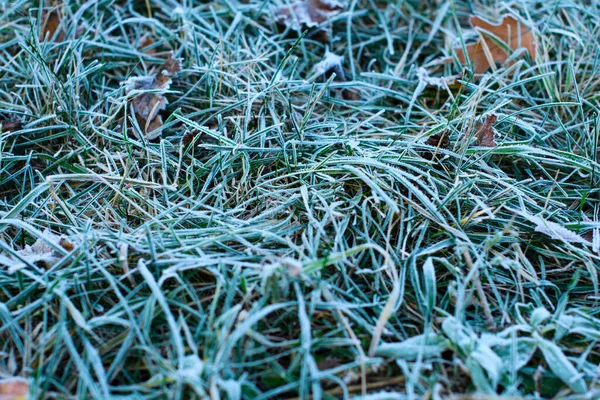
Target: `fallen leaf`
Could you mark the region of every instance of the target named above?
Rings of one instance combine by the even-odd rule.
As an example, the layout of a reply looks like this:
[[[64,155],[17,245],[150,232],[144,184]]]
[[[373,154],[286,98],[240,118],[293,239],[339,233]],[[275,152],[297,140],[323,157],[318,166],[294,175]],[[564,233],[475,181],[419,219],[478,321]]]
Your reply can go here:
[[[13,378],[0,379],[0,400],[26,400],[29,396],[29,384],[27,380],[23,378],[19,377],[11,377]]]
[[[195,141],[198,136],[202,134],[201,131],[200,131],[196,129],[192,129],[194,130],[189,130],[184,133],[181,140],[182,145],[184,148],[186,147]]]
[[[443,130],[429,137],[424,143],[435,148],[434,152],[428,149],[424,149],[418,152],[426,159],[433,160],[438,154],[438,149],[445,149],[449,147],[450,143],[449,137],[450,133],[446,130]]]
[[[585,238],[566,228],[558,223],[545,219],[539,216],[529,214],[519,210],[513,210],[519,215],[531,222],[535,225],[535,232],[539,232],[544,234],[555,240],[559,240],[571,243],[577,243],[592,246],[592,244]]]
[[[590,231],[584,234],[583,237],[586,241],[588,241],[592,243],[592,248],[594,252],[600,254],[600,228],[595,228]],[[583,221],[588,222],[595,222],[597,221],[593,221],[584,214],[582,214],[582,217]]]
[[[335,73],[337,78],[345,82],[345,75],[342,66],[344,59],[344,57],[335,54],[331,52],[327,49],[323,58],[321,61],[313,66],[311,80],[324,74],[331,73]]]
[[[168,90],[172,81],[172,77],[178,73],[181,69],[181,59],[173,57],[172,52],[157,73],[140,77],[133,77],[124,82],[127,93],[136,92],[140,92],[130,101],[138,122],[146,135],[146,139],[153,139],[159,136],[163,122],[159,112],[165,109],[168,102],[164,95],[164,91]]]
[[[322,371],[335,368],[343,364],[343,362],[339,358],[331,356],[327,356],[327,357],[317,362],[317,367],[319,371]]]
[[[51,40],[55,38],[58,42],[64,40],[64,33],[62,29],[59,30],[62,18],[60,13],[59,6],[56,2],[53,2],[51,9],[47,9],[43,10],[41,14],[40,37],[41,41],[47,40]],[[58,34],[56,34],[58,30]]]
[[[32,264],[48,269],[54,265],[62,258],[62,254],[56,249],[57,245],[68,251],[72,251],[75,247],[73,243],[63,236],[54,235],[49,229],[43,231],[43,238],[39,238],[31,245],[26,245],[24,249],[17,251],[19,259],[13,260],[12,258],[0,257],[0,263],[9,267],[8,273],[13,273]],[[48,244],[52,242],[55,246]]]
[[[335,72],[335,80],[343,82],[347,82],[342,66],[344,61],[344,57],[334,54],[327,49],[323,58],[323,60],[313,66],[312,74],[309,80],[312,80],[324,74],[328,79]],[[347,100],[360,100],[360,96],[358,92],[352,89],[345,88],[341,90],[342,97]]]
[[[428,71],[424,68],[420,67],[416,71],[416,75],[423,87],[433,87],[438,88],[445,89],[449,90],[451,85],[455,84],[459,76],[441,77],[434,77],[430,76]]]
[[[536,42],[532,30],[511,15],[503,15],[500,23],[494,24],[482,18],[474,15],[470,17],[470,23],[480,36],[477,42],[465,45],[466,51],[469,59],[473,64],[473,69],[475,73],[480,74],[484,73],[493,65],[497,63],[504,64],[508,59],[513,51],[520,49],[524,49],[534,60],[536,56]],[[456,56],[461,64],[466,65],[467,59],[461,46],[455,49]],[[450,57],[447,61],[452,61]]]
[[[1,122],[1,129],[3,133],[7,133],[11,132],[18,131],[22,128],[22,121],[21,121],[17,119],[8,119],[10,120],[5,120]]]
[[[487,147],[496,147],[495,137],[495,132],[493,126],[497,119],[496,115],[491,114],[487,116],[484,123],[480,125],[474,135],[476,139],[475,144],[476,146]]]
[[[150,33],[146,33],[139,39],[139,43],[138,47],[145,53],[151,55],[152,55],[156,53],[156,49],[154,48],[148,48],[154,44],[154,41],[151,34]]]
[[[449,132],[445,130],[443,131],[437,133],[437,134],[430,136],[426,142],[429,145],[438,148],[446,148],[448,147],[450,143],[449,138]]]
[[[284,6],[275,11],[275,20],[279,23],[283,24],[295,30],[300,30],[302,26],[311,27],[317,26],[338,14],[344,9],[344,5],[336,0],[298,0],[288,6]]]
[[[346,100],[352,101],[356,101],[361,100],[361,96],[360,95],[357,91],[350,89],[343,89],[342,92],[342,97]]]

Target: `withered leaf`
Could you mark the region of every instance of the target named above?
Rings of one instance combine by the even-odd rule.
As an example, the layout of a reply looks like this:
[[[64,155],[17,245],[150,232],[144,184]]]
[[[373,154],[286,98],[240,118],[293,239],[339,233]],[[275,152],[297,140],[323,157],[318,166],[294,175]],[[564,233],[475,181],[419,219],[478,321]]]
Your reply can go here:
[[[151,54],[151,55],[156,53],[156,49],[154,48],[147,48],[154,44],[154,41],[151,34],[150,33],[146,33],[140,38],[139,43],[139,48],[143,50],[143,52],[147,54]]]
[[[361,100],[361,98],[360,94],[356,91],[352,89],[343,89],[342,92],[342,98],[346,100],[352,101],[356,101]]]
[[[427,139],[426,144],[438,148],[442,148],[444,149],[448,147],[450,143],[449,138],[449,132],[445,130],[441,131],[436,134],[431,136]]]
[[[194,140],[200,133],[200,131],[194,129],[190,131],[186,131],[182,137],[181,141],[182,145],[184,148],[191,144]]]
[[[513,51],[520,49],[524,49],[534,60],[536,56],[536,43],[534,35],[531,29],[511,15],[506,14],[502,16],[502,21],[496,25],[480,17],[474,15],[470,17],[470,24],[479,33],[479,39],[477,42],[465,45],[468,58],[473,64],[473,71],[478,74],[484,73],[493,65],[497,63],[504,64],[508,59]],[[465,66],[468,62],[462,47],[457,47],[455,51],[457,59]]]
[[[427,139],[425,143],[430,146],[437,148],[434,152],[427,149],[420,152],[423,157],[431,161],[438,154],[437,151],[439,149],[445,149],[450,146],[450,142],[449,137],[450,133],[446,130],[437,133],[431,136]]]
[[[346,77],[342,66],[343,64],[344,58],[333,53],[328,50],[326,50],[323,60],[313,66],[311,80],[319,76],[324,75],[329,79],[335,72],[335,80],[343,82],[346,82]],[[342,97],[347,100],[360,100],[360,96],[358,92],[353,89],[343,88],[341,92]]]
[[[162,118],[159,113],[166,108],[168,102],[164,95],[164,91],[168,90],[172,81],[172,77],[178,73],[181,69],[181,59],[175,58],[171,53],[158,72],[147,76],[137,77],[133,77],[124,82],[126,86],[126,92],[129,93],[134,91],[141,92],[131,99],[131,103],[137,119],[148,139],[153,139],[160,135],[160,129],[163,123]]]
[[[313,27],[318,25],[326,21],[341,12],[344,8],[343,4],[335,0],[297,0],[289,6],[281,7],[275,11],[275,20],[279,23],[286,25],[295,30],[300,30],[302,26]]]
[[[27,380],[23,378],[17,377],[13,377],[11,378],[0,379],[0,400],[26,400],[29,396],[29,384]]]
[[[496,147],[495,137],[495,132],[493,126],[497,119],[496,115],[491,114],[487,116],[484,123],[480,125],[474,135],[475,137],[475,145],[483,147]]]
[[[340,80],[345,81],[345,75],[342,66],[344,59],[344,57],[336,55],[328,50],[326,50],[325,54],[322,60],[318,63],[313,66],[312,71],[313,73],[311,78],[315,78],[323,74],[330,75],[335,72],[336,78]]]
[[[8,120],[3,120],[1,123],[1,129],[3,133],[6,133],[18,131],[22,128],[22,121],[21,121],[17,119],[10,119]]]
[[[61,16],[60,7],[56,2],[53,2],[51,9],[47,9],[43,10],[41,14],[40,37],[41,40],[51,40],[55,38],[58,41],[63,41],[65,36],[63,31],[60,27],[62,18]]]
[[[53,234],[49,229],[43,231],[43,238],[39,238],[31,245],[26,245],[24,249],[17,251],[18,259],[12,260],[9,258],[0,258],[0,263],[9,267],[9,273],[15,272],[32,264],[47,269],[56,264],[64,256],[55,248],[58,246],[68,251],[74,250],[75,246],[72,242],[65,237]],[[51,246],[49,243],[55,244]]]
[[[428,71],[424,68],[420,67],[415,70],[418,80],[419,78],[419,83],[423,88],[428,87],[434,87],[439,89],[441,88],[449,90],[452,85],[455,85],[459,77],[460,76],[440,77],[436,77],[430,76]]]

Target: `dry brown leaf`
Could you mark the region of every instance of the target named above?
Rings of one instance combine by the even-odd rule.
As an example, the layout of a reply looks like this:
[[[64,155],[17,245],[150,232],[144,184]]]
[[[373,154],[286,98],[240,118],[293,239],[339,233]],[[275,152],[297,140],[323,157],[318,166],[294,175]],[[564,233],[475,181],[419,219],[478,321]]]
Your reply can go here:
[[[131,103],[135,115],[140,126],[149,139],[155,139],[160,133],[160,129],[163,123],[162,118],[159,113],[166,108],[168,102],[164,95],[164,91],[168,90],[172,81],[172,77],[178,73],[181,69],[181,59],[175,58],[170,54],[168,58],[160,69],[158,73],[140,77],[129,78],[125,83],[127,93],[134,91],[142,92],[133,97]]]
[[[480,39],[476,42],[471,44],[465,45],[468,57],[473,64],[473,69],[475,73],[480,74],[486,72],[493,64],[497,63],[504,64],[508,59],[513,51],[523,48],[534,60],[536,56],[536,42],[532,30],[511,15],[504,15],[500,23],[494,24],[482,18],[474,15],[470,17],[470,25],[478,32]],[[455,49],[457,59],[464,65],[468,64],[462,46]]]
[[[12,378],[0,379],[0,400],[26,400],[29,396],[29,384],[27,380],[23,378],[17,377]]]
[[[437,134],[430,136],[426,142],[426,144],[427,144],[433,147],[440,148],[444,149],[449,147],[450,143],[449,138],[449,132],[445,130],[443,131],[437,133]]]
[[[54,1],[51,9],[47,9],[43,10],[41,14],[40,37],[41,41],[47,40],[51,40],[55,38],[58,42],[64,40],[65,35],[62,29],[59,30],[62,18],[59,5]],[[58,30],[58,34],[55,36]]]
[[[22,121],[21,121],[17,119],[11,119],[7,120],[3,120],[1,123],[1,130],[3,133],[7,133],[11,132],[18,131],[22,128]]]
[[[148,47],[153,45],[154,43],[154,39],[153,39],[151,34],[150,33],[146,33],[140,38],[139,43],[139,47],[144,53],[152,55],[156,53],[156,49],[155,48],[151,48],[147,49]],[[145,49],[147,50],[142,50]]]
[[[475,134],[475,145],[483,147],[496,147],[495,136],[495,132],[493,126],[497,119],[496,115],[491,114],[487,116],[484,123],[480,125]]]
[[[316,26],[326,21],[332,17],[340,13],[344,8],[343,4],[335,0],[297,0],[289,6],[279,8],[275,13],[275,18],[277,22],[298,30],[303,26],[310,27]]]
[[[419,153],[426,159],[433,160],[438,154],[438,149],[447,149],[450,145],[449,135],[450,135],[449,131],[445,130],[437,133],[431,136],[426,140],[425,144],[436,148],[436,151],[424,150]]]
[[[361,96],[357,91],[350,89],[343,89],[341,93],[343,99],[351,101],[356,101],[361,100]]]
[[[200,133],[198,130],[194,130],[190,131],[186,131],[183,135],[181,140],[182,146],[184,148],[191,144],[194,140]]]

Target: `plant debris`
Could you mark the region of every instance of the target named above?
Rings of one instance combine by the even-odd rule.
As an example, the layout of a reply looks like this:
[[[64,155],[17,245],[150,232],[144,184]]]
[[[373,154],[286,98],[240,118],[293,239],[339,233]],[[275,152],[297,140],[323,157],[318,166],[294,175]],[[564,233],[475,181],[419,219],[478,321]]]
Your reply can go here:
[[[62,28],[60,28],[61,24],[62,17],[60,11],[60,6],[57,2],[53,2],[51,9],[46,9],[41,12],[40,37],[41,40],[54,40],[60,41],[64,40],[65,34]]]
[[[592,243],[585,238],[557,223],[536,215],[532,215],[519,210],[515,210],[516,213],[536,225],[534,231],[545,234],[552,239],[571,243],[575,243],[592,246]]]
[[[9,119],[7,120],[3,120],[0,125],[1,126],[1,130],[4,134],[5,133],[13,132],[21,130],[23,124],[21,120],[15,119]]]
[[[477,146],[486,147],[496,147],[495,136],[495,131],[492,125],[497,121],[497,116],[493,114],[487,116],[484,123],[480,125],[474,135],[476,139],[474,144]]]
[[[42,267],[46,269],[50,268],[58,262],[63,256],[56,248],[61,247],[67,251],[72,251],[75,247],[73,243],[63,236],[54,235],[49,229],[43,230],[43,238],[38,238],[33,245],[26,245],[25,248],[16,252],[18,256],[17,260],[0,256],[0,263],[9,267],[9,272],[12,273],[33,264]],[[54,246],[50,244],[51,242]]]
[[[19,377],[12,377],[10,378],[0,379],[0,400],[25,400],[29,398],[29,384],[27,380],[23,378]]]
[[[501,23],[494,24],[480,17],[474,15],[470,17],[470,24],[476,30],[479,35],[479,39],[474,43],[464,45],[469,58],[473,65],[473,71],[477,74],[485,73],[488,69],[497,63],[504,64],[509,58],[512,52],[523,48],[534,60],[536,56],[536,42],[532,30],[512,16],[507,14],[502,16]],[[455,47],[456,57],[463,66],[468,64],[467,58],[462,47]],[[452,61],[451,57],[444,60]]]
[[[449,133],[446,129],[436,134],[431,136],[427,139],[426,144],[438,148],[448,148],[450,143],[449,138]]]
[[[133,77],[124,82],[127,93],[140,92],[131,101],[131,105],[135,114],[138,123],[146,135],[146,139],[154,139],[160,135],[163,122],[160,111],[165,110],[168,102],[163,93],[168,90],[172,82],[172,77],[180,72],[182,59],[173,57],[172,52],[161,68],[158,73],[139,77]]]
[[[436,150],[432,151],[428,149],[424,149],[419,152],[424,159],[433,160],[437,155],[437,149],[445,149],[449,147],[450,143],[449,136],[450,134],[448,130],[443,130],[429,137],[424,143],[428,145],[436,148]]]
[[[347,80],[342,66],[344,61],[344,57],[334,54],[327,49],[323,58],[320,62],[314,65],[312,69],[312,76],[308,79],[312,80],[324,74],[329,79],[335,72],[335,80],[342,82],[346,82]],[[342,96],[345,100],[360,100],[360,94],[355,90],[345,88],[340,91]]]
[[[155,42],[151,34],[150,33],[146,33],[139,39],[139,43],[138,46],[145,54],[152,55],[156,54],[156,50],[153,46]]]
[[[459,76],[441,77],[434,77],[430,76],[428,72],[425,68],[419,67],[416,71],[417,78],[419,79],[419,84],[423,86],[423,88],[428,87],[432,87],[450,90],[450,86],[455,84]]]
[[[312,77],[314,78],[320,76],[324,74],[328,74],[335,73],[337,78],[343,81],[346,80],[342,65],[344,61],[344,56],[339,56],[331,52],[327,49],[323,58],[320,62],[314,65],[312,69],[313,73]]]
[[[340,13],[344,8],[343,4],[336,0],[298,0],[290,5],[278,8],[275,12],[275,21],[296,30],[300,30],[302,26],[311,27],[317,26]]]

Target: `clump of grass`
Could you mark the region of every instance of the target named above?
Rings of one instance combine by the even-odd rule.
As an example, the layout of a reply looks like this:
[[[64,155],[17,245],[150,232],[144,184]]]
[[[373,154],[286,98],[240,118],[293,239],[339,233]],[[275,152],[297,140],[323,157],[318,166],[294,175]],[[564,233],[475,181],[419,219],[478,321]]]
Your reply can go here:
[[[19,0],[0,4],[0,117],[23,121],[23,129],[1,132],[0,145],[0,376],[26,376],[35,397],[214,398],[381,398],[441,397],[468,393],[545,398],[557,396],[597,396],[600,326],[598,314],[598,91],[598,3],[498,2],[350,2],[343,12],[327,23],[331,33],[286,31],[272,22],[274,2],[72,1],[60,3],[62,38],[40,38],[42,1]],[[522,60],[473,80],[467,73],[449,91],[420,87],[417,68],[424,67],[434,76],[451,76],[460,71],[457,65],[435,63],[451,51],[451,41],[473,11],[492,18],[511,11],[531,23],[540,41],[538,60]],[[159,139],[148,141],[131,118],[124,81],[161,65],[170,52],[184,59],[183,68],[170,87],[163,131]],[[344,57],[346,81],[307,79],[327,50]],[[497,117],[497,147],[484,148],[468,145],[477,123],[491,113]],[[52,262],[33,262],[23,252],[37,241],[51,247]],[[346,100],[340,93],[349,87],[360,93],[360,100]],[[153,36],[152,51],[137,47],[145,34]],[[429,139],[444,131],[447,145],[433,145]]]

